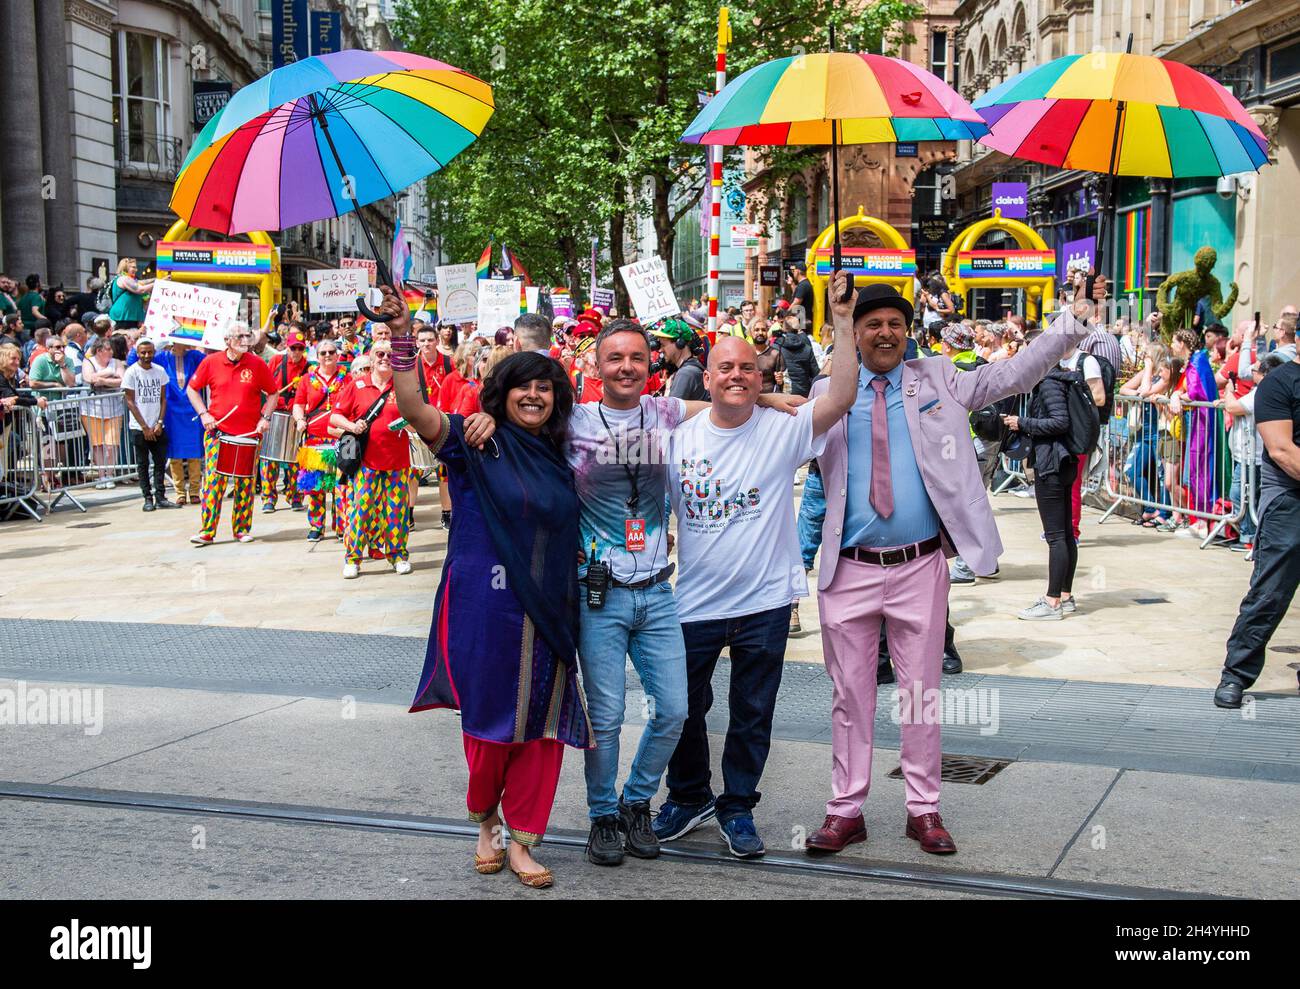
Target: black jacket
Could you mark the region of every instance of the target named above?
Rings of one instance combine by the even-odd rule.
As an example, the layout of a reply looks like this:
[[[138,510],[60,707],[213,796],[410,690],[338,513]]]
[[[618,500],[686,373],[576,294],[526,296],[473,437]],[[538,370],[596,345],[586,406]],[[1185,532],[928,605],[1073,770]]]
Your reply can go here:
[[[1070,421],[1067,394],[1069,375],[1054,368],[1035,389],[1031,399],[1029,415],[1020,419],[1020,430],[1032,439],[1032,462],[1036,472],[1046,475],[1060,472],[1062,463],[1070,456],[1062,441],[1068,433]]]
[[[820,371],[811,343],[807,335],[801,332],[786,332],[774,341],[780,349],[783,358],[793,394],[806,397],[810,394],[812,383]]]
[[[669,396],[687,401],[710,401],[710,395],[703,383],[704,367],[696,357],[691,356],[672,375],[669,392]]]

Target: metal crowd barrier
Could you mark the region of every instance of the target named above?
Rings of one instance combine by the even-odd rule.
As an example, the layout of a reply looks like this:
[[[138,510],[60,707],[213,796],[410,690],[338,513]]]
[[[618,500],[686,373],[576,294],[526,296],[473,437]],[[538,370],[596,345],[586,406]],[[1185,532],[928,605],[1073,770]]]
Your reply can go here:
[[[38,492],[40,480],[38,414],[37,408],[15,407],[0,418],[0,520],[8,520],[21,510],[39,522],[42,517]]]
[[[1148,399],[1117,395],[1115,413],[1109,425],[1104,474],[1105,494],[1114,501],[1098,522],[1104,522],[1124,504],[1134,505],[1144,510],[1186,516],[1207,522],[1209,528],[1199,547],[1204,549],[1229,525],[1238,525],[1247,511],[1254,511],[1254,471],[1243,469],[1241,503],[1229,502],[1233,462],[1223,408],[1208,402],[1183,402],[1179,416],[1169,414],[1167,397]],[[1244,464],[1254,463],[1255,438],[1253,429],[1245,440]]]
[[[991,492],[995,495],[1000,494],[1013,486],[1028,484],[1024,463],[1019,460],[1014,460],[1004,454],[1000,454],[1000,460],[1002,468],[1006,475],[1005,479]],[[1023,417],[1028,417],[1031,395],[1023,394],[1018,397],[1016,415]]]
[[[134,447],[128,425],[123,391],[94,393],[81,389],[44,389],[28,393],[48,399],[45,410],[35,410],[39,441],[36,445],[39,470],[38,500],[45,513],[51,511],[65,498],[83,513],[87,508],[72,492],[104,484],[134,481],[137,476]]]

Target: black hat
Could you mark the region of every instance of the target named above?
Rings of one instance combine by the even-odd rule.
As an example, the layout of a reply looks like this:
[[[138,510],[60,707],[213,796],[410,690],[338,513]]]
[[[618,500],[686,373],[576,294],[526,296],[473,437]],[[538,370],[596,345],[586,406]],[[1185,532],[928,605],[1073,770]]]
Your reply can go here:
[[[891,286],[877,283],[866,286],[858,290],[853,312],[854,321],[867,312],[881,308],[895,308],[904,314],[906,324],[911,324],[914,317],[914,307]]]

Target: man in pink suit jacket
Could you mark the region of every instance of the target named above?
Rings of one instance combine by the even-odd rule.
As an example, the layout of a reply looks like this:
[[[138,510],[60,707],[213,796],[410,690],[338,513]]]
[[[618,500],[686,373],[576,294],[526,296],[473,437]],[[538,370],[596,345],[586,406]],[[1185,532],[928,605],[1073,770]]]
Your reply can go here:
[[[913,307],[890,287],[875,284],[859,290],[854,309],[854,334],[861,361],[858,402],[827,434],[825,453],[818,458],[826,493],[822,559],[818,582],[824,656],[834,687],[832,715],[832,791],[824,824],[806,840],[809,853],[836,852],[867,837],[861,810],[869,789],[876,693],[877,646],[881,621],[885,625],[896,669],[908,834],[933,854],[953,853],[957,849],[939,814],[941,740],[933,699],[938,697],[949,585],[946,557],[959,554],[978,575],[994,573],[1002,547],[970,437],[968,413],[1011,395],[1028,392],[1092,328],[1069,312],[1060,314],[1044,335],[1011,359],[961,371],[943,357],[902,360]],[[826,387],[819,381],[813,397]]]

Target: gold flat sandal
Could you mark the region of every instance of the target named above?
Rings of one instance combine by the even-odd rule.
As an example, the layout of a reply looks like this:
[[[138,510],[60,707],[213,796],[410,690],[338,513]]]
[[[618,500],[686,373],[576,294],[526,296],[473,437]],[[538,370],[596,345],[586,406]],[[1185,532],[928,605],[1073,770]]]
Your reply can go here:
[[[506,859],[506,852],[504,849],[493,856],[486,858],[482,857],[475,853],[475,868],[478,873],[484,875],[490,875],[498,873],[503,869]]]
[[[540,871],[528,873],[515,870],[511,866],[511,871],[515,873],[520,883],[530,888],[539,889],[550,888],[553,884],[553,876],[551,870],[544,868]]]

